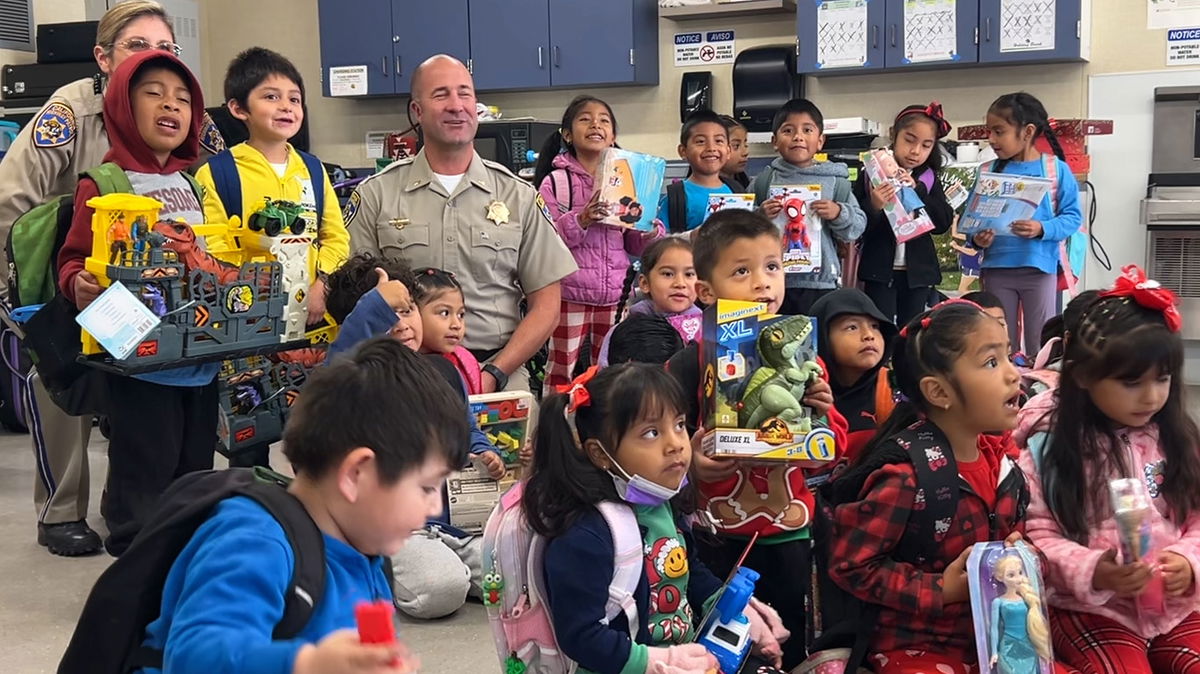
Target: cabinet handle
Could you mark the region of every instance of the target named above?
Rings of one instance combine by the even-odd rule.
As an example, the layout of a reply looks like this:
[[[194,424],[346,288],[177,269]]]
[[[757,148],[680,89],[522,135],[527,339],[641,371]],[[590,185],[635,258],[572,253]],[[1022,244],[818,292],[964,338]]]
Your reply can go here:
[[[553,48],[553,61],[554,67],[560,67],[561,59],[560,60],[561,51],[559,46],[555,45]]]
[[[872,41],[871,48],[874,49],[878,48],[878,25],[872,25]]]
[[[398,55],[395,58],[395,74],[399,77],[402,73],[402,57]]]
[[[388,76],[388,59],[385,57],[381,57],[381,68],[383,76]]]
[[[988,16],[985,20],[985,42],[991,42],[991,20]]]
[[[539,69],[544,68],[543,51],[543,47],[539,45],[537,49],[538,59],[538,65]]]
[[[889,36],[890,44],[893,48],[897,46],[896,39],[896,24],[889,24]]]

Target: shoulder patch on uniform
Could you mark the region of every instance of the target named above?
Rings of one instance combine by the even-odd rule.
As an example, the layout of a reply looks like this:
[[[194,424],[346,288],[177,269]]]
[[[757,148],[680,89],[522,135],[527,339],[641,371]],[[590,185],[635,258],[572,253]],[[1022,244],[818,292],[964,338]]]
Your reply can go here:
[[[199,141],[202,148],[206,151],[212,154],[216,154],[227,149],[223,137],[215,123],[207,112],[204,115],[201,128]]]
[[[357,214],[360,206],[361,198],[356,188],[349,198],[346,205],[343,210],[343,216],[344,224],[348,226],[353,220]]]
[[[51,148],[65,145],[73,140],[76,135],[76,122],[73,110],[67,103],[55,101],[46,106],[34,124],[32,130],[34,147]]]
[[[548,222],[552,224],[554,222],[549,209],[543,197],[540,192],[536,194],[535,203]]]

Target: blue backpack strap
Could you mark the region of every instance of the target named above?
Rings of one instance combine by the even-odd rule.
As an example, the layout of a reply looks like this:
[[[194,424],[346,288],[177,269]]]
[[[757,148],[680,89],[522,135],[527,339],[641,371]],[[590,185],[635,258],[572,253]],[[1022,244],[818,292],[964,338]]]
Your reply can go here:
[[[223,205],[227,217],[231,218],[235,216],[242,218],[242,194],[240,177],[237,171],[235,160],[230,150],[226,150],[213,155],[207,162],[210,169],[216,191]]]
[[[312,185],[315,203],[316,225],[319,231],[323,217],[325,196],[324,188],[325,182],[324,178],[325,172],[322,162],[315,156],[305,152],[297,150],[307,169]]]

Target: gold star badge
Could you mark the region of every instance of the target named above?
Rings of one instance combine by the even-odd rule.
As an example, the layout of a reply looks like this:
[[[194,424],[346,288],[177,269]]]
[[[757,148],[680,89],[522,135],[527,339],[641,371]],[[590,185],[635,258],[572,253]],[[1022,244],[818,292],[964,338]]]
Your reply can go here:
[[[488,204],[486,218],[498,225],[509,223],[510,211],[506,204],[497,200]]]

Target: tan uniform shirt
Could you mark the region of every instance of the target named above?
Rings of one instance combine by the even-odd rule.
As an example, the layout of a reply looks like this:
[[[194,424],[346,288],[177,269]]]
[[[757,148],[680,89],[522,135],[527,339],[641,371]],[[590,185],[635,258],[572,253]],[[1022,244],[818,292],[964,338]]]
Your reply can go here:
[[[475,155],[467,171],[451,194],[434,175],[422,150],[412,159],[398,161],[359,185],[345,209],[344,218],[350,232],[352,253],[365,252],[404,259],[415,268],[433,266],[453,273],[462,285],[467,314],[466,346],[478,350],[503,349],[520,321],[519,304],[524,295],[554,283],[577,270],[573,257],[554,228],[544,203],[534,188],[502,166]]]
[[[0,165],[0,246],[4,245],[13,222],[28,210],[61,195],[74,194],[79,174],[102,163],[110,147],[102,119],[103,95],[99,90],[97,78],[85,78],[65,85],[55,92],[34,118],[20,131]],[[206,113],[201,135],[202,151],[212,154],[225,148],[220,134]],[[6,264],[0,267],[0,284],[6,286],[9,270]]]

